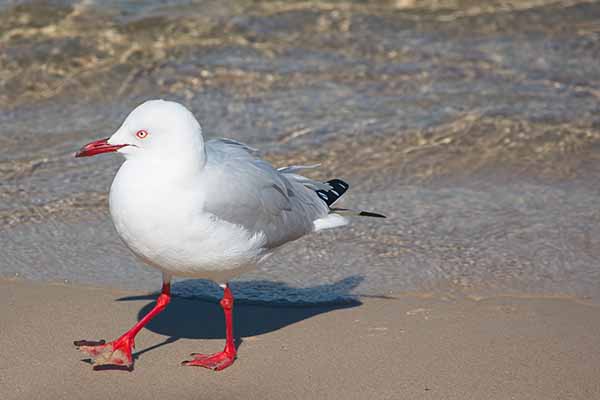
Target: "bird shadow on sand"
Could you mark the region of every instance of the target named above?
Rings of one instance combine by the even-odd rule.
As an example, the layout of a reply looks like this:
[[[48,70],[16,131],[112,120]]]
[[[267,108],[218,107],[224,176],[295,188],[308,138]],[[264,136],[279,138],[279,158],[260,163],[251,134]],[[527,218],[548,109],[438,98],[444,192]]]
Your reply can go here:
[[[234,321],[234,333],[236,337],[236,348],[241,345],[243,338],[268,333],[317,315],[337,310],[355,307],[363,304],[351,292],[364,278],[360,276],[352,276],[331,284],[327,284],[304,288],[294,288],[284,283],[264,281],[244,281],[232,283],[231,288],[235,296]],[[134,353],[135,358],[158,347],[174,342],[181,338],[192,339],[225,339],[224,316],[219,302],[222,291],[218,286],[206,281],[194,280],[187,280],[174,283],[173,288],[174,296],[165,310],[146,325],[146,329],[167,337],[164,341]],[[158,294],[139,296],[130,296],[117,299],[117,301],[152,300],[141,308],[138,313],[138,321],[150,311]],[[263,296],[257,297],[259,293],[270,293],[268,300],[262,300]]]

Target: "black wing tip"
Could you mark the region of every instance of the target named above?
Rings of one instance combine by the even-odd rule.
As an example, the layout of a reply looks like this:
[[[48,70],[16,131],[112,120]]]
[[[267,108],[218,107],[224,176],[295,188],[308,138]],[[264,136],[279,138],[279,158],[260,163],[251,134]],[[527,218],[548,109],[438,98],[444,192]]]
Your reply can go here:
[[[341,179],[332,179],[326,182],[332,189],[326,190],[316,190],[316,192],[322,200],[329,206],[336,202],[349,188],[349,184]]]
[[[340,186],[346,190],[348,189],[350,185],[346,182],[340,179],[336,178],[328,181],[326,183],[330,184],[331,186],[335,186],[339,185]]]
[[[360,211],[359,216],[373,217],[378,218],[387,218],[385,215],[377,213],[364,211]]]

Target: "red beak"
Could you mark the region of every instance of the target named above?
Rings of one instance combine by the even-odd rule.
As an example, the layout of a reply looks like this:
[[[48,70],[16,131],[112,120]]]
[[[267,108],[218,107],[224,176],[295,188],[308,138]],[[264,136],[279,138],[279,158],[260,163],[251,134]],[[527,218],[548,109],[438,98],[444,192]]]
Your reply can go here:
[[[126,144],[114,145],[109,144],[108,141],[109,138],[104,138],[87,144],[80,149],[75,155],[75,157],[85,157],[92,156],[103,153],[112,152],[116,151],[121,148],[127,146]]]

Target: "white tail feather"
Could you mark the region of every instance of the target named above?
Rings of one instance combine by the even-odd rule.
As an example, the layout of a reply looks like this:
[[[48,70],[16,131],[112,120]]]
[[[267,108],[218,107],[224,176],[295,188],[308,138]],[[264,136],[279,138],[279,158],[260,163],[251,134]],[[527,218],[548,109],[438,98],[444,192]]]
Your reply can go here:
[[[314,230],[317,231],[334,228],[346,225],[349,223],[349,220],[341,215],[333,213],[321,218],[314,221],[313,220]]]

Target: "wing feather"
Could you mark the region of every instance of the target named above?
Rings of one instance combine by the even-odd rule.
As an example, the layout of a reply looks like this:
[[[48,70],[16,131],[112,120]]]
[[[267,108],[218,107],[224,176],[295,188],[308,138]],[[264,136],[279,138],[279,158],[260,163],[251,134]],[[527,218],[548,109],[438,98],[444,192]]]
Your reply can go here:
[[[257,158],[252,154],[254,150],[243,144],[227,139],[206,141],[207,161],[204,173],[206,178],[206,198],[204,206],[205,210],[221,219],[241,226],[253,233],[266,235],[266,247],[271,248],[276,247],[288,241],[296,239],[314,230],[314,221],[327,215],[329,210],[326,204],[320,200],[314,190],[323,188],[324,184],[309,179],[295,173],[300,169],[296,167],[278,170],[265,161]]]

